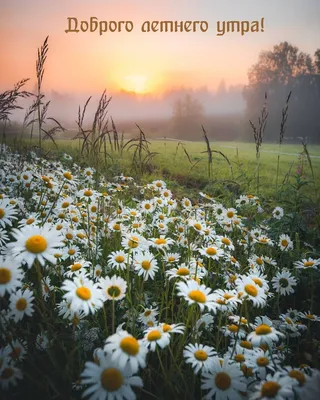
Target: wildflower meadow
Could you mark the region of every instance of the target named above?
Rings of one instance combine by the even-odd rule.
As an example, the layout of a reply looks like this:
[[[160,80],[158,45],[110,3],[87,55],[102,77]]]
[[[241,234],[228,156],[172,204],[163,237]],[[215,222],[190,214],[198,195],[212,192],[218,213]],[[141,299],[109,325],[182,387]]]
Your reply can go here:
[[[318,356],[319,336],[319,251],[302,238],[294,226],[292,212],[279,206],[267,210],[257,196],[246,193],[227,205],[200,191],[197,202],[187,197],[177,198],[162,179],[142,185],[129,176],[120,175],[109,181],[94,169],[77,165],[69,154],[56,161],[43,159],[31,150],[26,157],[3,144],[1,151],[0,239],[1,243],[0,268],[1,335],[0,364],[0,387],[4,398],[119,399],[315,399],[320,383]]]

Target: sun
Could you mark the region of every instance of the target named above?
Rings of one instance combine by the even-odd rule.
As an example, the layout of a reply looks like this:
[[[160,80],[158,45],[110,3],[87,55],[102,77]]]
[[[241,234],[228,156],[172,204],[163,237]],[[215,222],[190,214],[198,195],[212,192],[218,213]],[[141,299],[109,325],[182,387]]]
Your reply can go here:
[[[127,91],[138,93],[146,93],[147,91],[147,78],[146,76],[138,75],[129,75],[124,77],[123,88]]]

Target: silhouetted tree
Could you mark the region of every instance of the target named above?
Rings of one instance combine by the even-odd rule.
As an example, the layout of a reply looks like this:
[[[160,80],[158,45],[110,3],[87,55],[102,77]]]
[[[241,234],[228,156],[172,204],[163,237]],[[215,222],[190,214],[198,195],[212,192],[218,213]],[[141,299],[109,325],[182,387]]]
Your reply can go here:
[[[319,114],[320,100],[318,67],[320,63],[320,49],[315,54],[315,61],[310,55],[300,51],[297,47],[292,45],[287,42],[283,42],[278,45],[275,45],[272,51],[262,51],[259,56],[258,62],[249,69],[248,76],[249,83],[245,88],[243,92],[247,107],[247,115],[249,120],[259,115],[259,111],[262,105],[265,93],[268,93],[268,104],[269,118],[265,138],[274,141],[278,139],[281,116],[281,111],[290,91],[292,91],[292,96],[290,101],[289,110],[288,126],[286,131],[288,136],[294,137],[303,136],[312,136],[317,139],[319,126]]]
[[[172,134],[176,137],[182,139],[195,139],[199,135],[199,131],[203,122],[203,107],[201,103],[195,98],[190,95],[191,94],[186,94],[182,99],[180,98],[175,101],[173,106],[172,129]]]

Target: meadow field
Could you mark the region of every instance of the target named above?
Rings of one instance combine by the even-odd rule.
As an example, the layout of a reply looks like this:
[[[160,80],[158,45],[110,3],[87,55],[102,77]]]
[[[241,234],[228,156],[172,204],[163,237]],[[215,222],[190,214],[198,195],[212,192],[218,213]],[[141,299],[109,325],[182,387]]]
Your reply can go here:
[[[191,196],[197,196],[199,190],[209,190],[211,195],[218,195],[225,187],[233,188],[237,194],[245,192],[253,192],[273,199],[281,194],[287,183],[294,183],[297,171],[305,177],[313,186],[313,193],[320,188],[320,145],[307,145],[307,152],[301,144],[282,144],[279,149],[279,144],[263,143],[260,150],[259,167],[259,189],[257,185],[257,160],[254,139],[251,143],[210,141],[210,146],[213,151],[209,177],[209,166],[207,149],[205,141],[180,141],[176,139],[165,138],[153,139],[145,138],[148,142],[142,152],[140,166],[134,165],[133,154],[135,149],[131,149],[125,144],[130,141],[130,137],[123,141],[123,149],[109,146],[105,149],[109,157],[104,156],[104,151],[100,149],[100,156],[95,155],[92,161],[89,155],[83,157],[80,152],[83,140],[66,140],[60,139],[56,141],[60,155],[66,150],[82,165],[89,165],[93,164],[109,176],[122,173],[133,175],[136,179],[145,181],[151,178],[165,178],[170,187],[174,189],[181,195],[185,189]],[[56,150],[51,141],[43,143],[46,149]],[[135,143],[139,141],[138,135]],[[151,152],[152,156],[148,157]]]
[[[255,144],[227,142],[178,142],[171,140],[148,140],[141,134],[136,140],[110,143],[91,140],[87,148],[81,140],[63,140],[35,142],[13,141],[1,145],[0,228],[0,387],[5,399],[23,398],[113,400],[149,399],[282,400],[314,400],[319,390],[320,308],[319,296],[320,236],[319,200],[320,146],[281,145],[263,144],[258,164]]]

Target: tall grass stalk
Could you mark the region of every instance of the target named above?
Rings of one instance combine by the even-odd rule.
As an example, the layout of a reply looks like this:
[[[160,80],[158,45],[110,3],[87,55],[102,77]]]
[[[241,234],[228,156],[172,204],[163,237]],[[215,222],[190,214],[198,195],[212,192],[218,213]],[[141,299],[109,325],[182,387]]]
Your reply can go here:
[[[269,114],[267,110],[267,93],[265,93],[265,101],[263,107],[261,111],[261,114],[258,119],[258,126],[255,125],[251,120],[249,121],[252,129],[253,129],[253,133],[256,147],[256,152],[257,174],[257,194],[259,194],[260,184],[260,148],[262,144],[265,130],[267,123],[267,119]]]
[[[289,103],[291,95],[292,92],[290,91],[288,96],[284,107],[282,110],[282,115],[280,127],[279,140],[279,146],[277,162],[277,166],[276,183],[276,192],[278,188],[278,181],[280,166],[280,160],[281,148],[284,137],[288,115]]]

